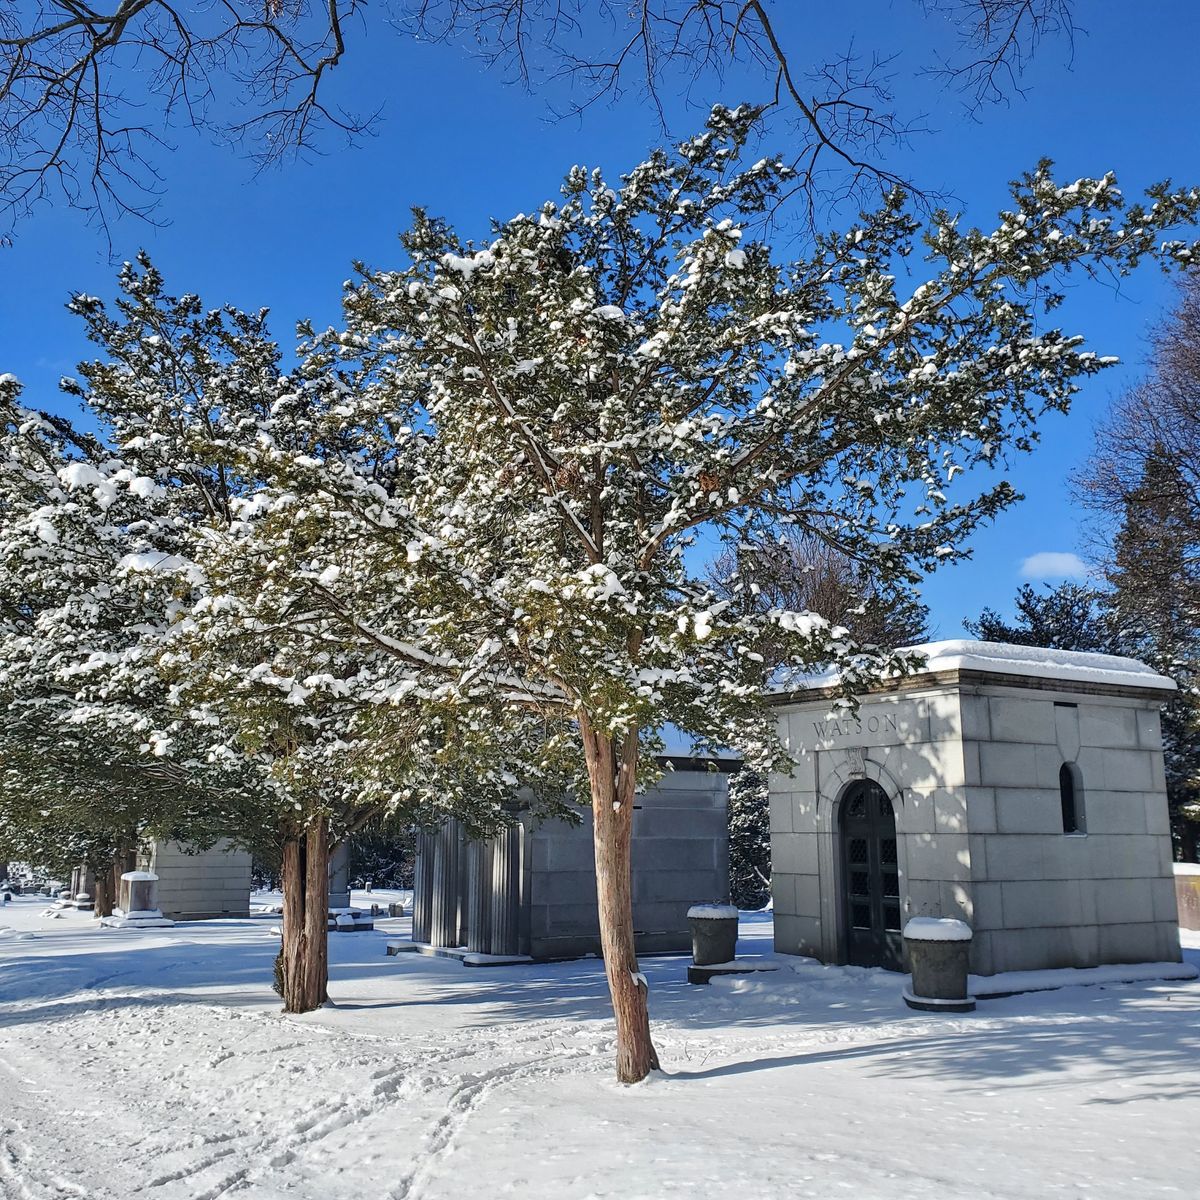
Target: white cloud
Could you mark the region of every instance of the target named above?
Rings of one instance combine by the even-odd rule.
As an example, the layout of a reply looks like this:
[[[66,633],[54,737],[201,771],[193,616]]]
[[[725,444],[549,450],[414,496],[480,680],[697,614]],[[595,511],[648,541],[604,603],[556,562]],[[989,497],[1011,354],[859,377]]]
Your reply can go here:
[[[1089,567],[1077,554],[1069,552],[1047,552],[1037,553],[1025,559],[1020,567],[1020,574],[1026,579],[1087,579],[1091,573]]]

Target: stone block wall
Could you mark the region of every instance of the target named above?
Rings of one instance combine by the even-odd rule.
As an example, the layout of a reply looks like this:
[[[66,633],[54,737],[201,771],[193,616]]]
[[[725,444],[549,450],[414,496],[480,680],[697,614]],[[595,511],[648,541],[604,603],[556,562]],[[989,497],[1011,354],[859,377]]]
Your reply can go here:
[[[879,782],[891,799],[896,819],[903,915],[948,915],[970,921],[970,858],[965,787],[968,768],[964,758],[958,698],[936,691],[863,698],[856,716],[831,711],[829,699],[809,701],[780,710],[780,733],[797,763],[791,774],[770,776],[775,949],[837,962],[845,959],[841,910],[841,869],[837,831],[837,805],[846,787],[858,778]]]
[[[251,857],[248,852],[234,849],[228,841],[221,841],[201,853],[188,853],[185,847],[175,842],[153,843],[139,859],[139,868],[155,872],[159,877],[157,893],[159,908],[166,917],[176,920],[194,920],[224,917],[248,917],[251,885]]]
[[[963,742],[971,767],[968,796],[974,927],[973,965],[980,973],[1140,961],[1174,961],[1180,958],[1158,708],[1150,702],[1061,691],[1039,694],[1020,689],[991,688],[960,697],[966,725],[974,736]],[[1064,762],[1076,768],[1079,833],[1064,833],[1059,775]]]
[[[971,967],[976,973],[1117,962],[1179,960],[1158,708],[1154,699],[1028,688],[951,683],[865,696],[855,717],[832,711],[828,697],[790,703],[779,711],[780,732],[797,763],[793,773],[770,777],[776,950],[844,962],[837,811],[840,797],[854,779],[872,779],[886,790],[896,815],[902,916],[942,916],[962,918],[975,928]],[[1058,772],[1065,761],[1076,766],[1083,832],[1064,834]]]
[[[638,799],[633,818],[633,903],[638,952],[648,953],[691,950],[686,911],[693,903],[728,900],[727,776],[719,771],[676,770]],[[528,826],[522,894],[526,897],[523,936],[526,952],[537,958],[569,958],[600,951],[590,810],[585,808],[578,826],[559,820]]]

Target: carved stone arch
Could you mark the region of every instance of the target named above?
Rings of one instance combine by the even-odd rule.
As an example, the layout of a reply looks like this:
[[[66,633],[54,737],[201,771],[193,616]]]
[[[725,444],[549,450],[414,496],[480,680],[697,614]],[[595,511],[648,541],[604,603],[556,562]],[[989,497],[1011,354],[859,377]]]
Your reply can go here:
[[[829,769],[822,771],[818,781],[817,810],[818,830],[836,829],[838,806],[845,793],[848,784],[864,778],[876,782],[887,792],[896,812],[898,830],[903,834],[902,819],[905,800],[905,790],[901,782],[883,764],[871,758],[871,749],[867,749],[864,754],[863,771],[861,775],[851,773],[845,760],[840,753]],[[824,751],[821,756],[831,756],[835,752]]]
[[[847,942],[840,912],[843,885],[842,860],[838,838],[840,807],[853,784],[868,780],[878,784],[891,802],[896,822],[899,887],[902,919],[907,919],[912,910],[909,896],[908,841],[905,818],[905,788],[884,764],[871,758],[873,747],[865,750],[862,775],[851,771],[845,754],[839,751],[822,751],[817,783],[816,820],[821,916],[822,955],[825,961],[847,962]]]

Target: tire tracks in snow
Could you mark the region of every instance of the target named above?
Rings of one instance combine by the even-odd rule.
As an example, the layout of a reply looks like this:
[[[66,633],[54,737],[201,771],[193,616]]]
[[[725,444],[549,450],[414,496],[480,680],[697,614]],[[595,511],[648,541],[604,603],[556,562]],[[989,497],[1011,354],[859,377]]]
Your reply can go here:
[[[54,1172],[41,1169],[33,1165],[35,1151],[27,1142],[17,1139],[18,1130],[23,1131],[11,1118],[0,1129],[0,1187],[5,1200],[60,1200],[64,1197],[88,1198],[86,1190]]]
[[[240,1010],[210,1003],[129,1005],[125,995],[99,995],[96,1004],[37,1030],[26,1026],[19,1041],[21,1058],[35,1077],[24,1082],[45,1093],[46,1112],[56,1112],[72,1094],[59,1076],[64,1045],[74,1048],[73,1088],[83,1094],[114,1087],[121,1096],[121,1153],[102,1156],[104,1172],[89,1191],[44,1168],[44,1164],[73,1162],[66,1142],[30,1150],[9,1126],[9,1112],[0,1117],[0,1195],[6,1200],[97,1200],[118,1195],[151,1200],[219,1200],[269,1183],[305,1197],[331,1194],[330,1160],[358,1163],[367,1181],[361,1194],[385,1197],[402,1169],[395,1200],[417,1200],[455,1150],[471,1117],[495,1089],[528,1078],[565,1074],[589,1059],[599,1068],[598,1050],[609,1041],[595,1025],[538,1021],[517,1031],[502,1026],[397,1035],[289,1020],[259,1009]],[[379,1129],[386,1138],[399,1129],[413,1156],[380,1180],[367,1150]],[[327,1140],[349,1127],[354,1131],[329,1150]],[[112,1048],[122,1047],[117,1075],[111,1074]],[[147,1076],[158,1081],[150,1090],[137,1085]],[[255,1109],[244,1109],[249,1082]]]
[[[470,1119],[492,1092],[500,1085],[537,1077],[551,1078],[568,1074],[573,1063],[595,1059],[589,1050],[582,1048],[576,1050],[544,1053],[534,1059],[481,1072],[452,1087],[441,1115],[426,1134],[425,1143],[413,1167],[401,1179],[399,1185],[388,1194],[387,1200],[418,1200],[441,1166],[457,1149],[459,1140]]]

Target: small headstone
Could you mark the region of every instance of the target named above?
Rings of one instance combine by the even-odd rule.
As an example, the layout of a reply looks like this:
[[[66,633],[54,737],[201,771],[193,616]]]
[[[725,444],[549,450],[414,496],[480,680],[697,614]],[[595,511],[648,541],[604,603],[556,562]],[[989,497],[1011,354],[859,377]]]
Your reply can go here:
[[[122,874],[119,889],[119,905],[112,916],[100,919],[103,926],[113,928],[156,928],[173,926],[175,922],[164,917],[157,907],[157,889],[158,877],[155,873],[134,871]]]
[[[118,906],[124,913],[157,911],[157,902],[156,895],[158,876],[152,872],[132,871],[122,874],[120,881]]]

